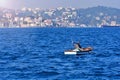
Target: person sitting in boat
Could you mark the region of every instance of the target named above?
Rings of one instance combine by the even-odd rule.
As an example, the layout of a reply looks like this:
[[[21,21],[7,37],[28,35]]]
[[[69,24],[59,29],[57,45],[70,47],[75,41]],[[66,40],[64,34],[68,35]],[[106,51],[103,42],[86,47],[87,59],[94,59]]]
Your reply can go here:
[[[82,47],[81,47],[80,43],[74,43],[74,48],[76,48],[72,51],[81,51]]]
[[[74,48],[76,48],[72,51],[78,51],[87,52],[92,50],[92,48],[91,47],[83,48],[81,47],[80,43],[74,43]]]

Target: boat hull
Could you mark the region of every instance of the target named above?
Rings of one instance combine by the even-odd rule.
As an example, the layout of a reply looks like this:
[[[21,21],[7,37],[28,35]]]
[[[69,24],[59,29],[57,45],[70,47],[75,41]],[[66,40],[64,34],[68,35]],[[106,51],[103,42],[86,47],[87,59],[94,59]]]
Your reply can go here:
[[[75,55],[79,53],[75,51],[74,51],[65,51],[64,54],[67,55]]]
[[[83,52],[88,52],[92,51],[92,48],[90,47],[86,48],[82,48],[81,51],[78,51],[68,50],[63,53],[66,55],[72,55],[83,54]]]

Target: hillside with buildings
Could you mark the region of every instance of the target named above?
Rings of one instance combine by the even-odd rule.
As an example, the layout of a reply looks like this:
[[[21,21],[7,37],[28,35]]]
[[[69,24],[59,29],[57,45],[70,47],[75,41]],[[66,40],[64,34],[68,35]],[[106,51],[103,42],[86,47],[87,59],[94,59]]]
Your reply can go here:
[[[101,27],[103,25],[116,26],[120,26],[120,9],[104,7],[102,6],[96,6],[98,7],[86,8],[87,9],[66,8],[61,7],[53,9],[46,9],[34,8],[36,9],[28,8],[24,8],[20,10],[16,10],[3,8],[0,8],[0,26],[1,28],[8,27]]]

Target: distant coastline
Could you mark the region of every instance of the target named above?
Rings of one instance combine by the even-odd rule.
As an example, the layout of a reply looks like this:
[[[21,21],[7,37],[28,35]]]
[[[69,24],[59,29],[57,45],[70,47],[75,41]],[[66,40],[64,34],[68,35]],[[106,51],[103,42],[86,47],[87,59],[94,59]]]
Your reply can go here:
[[[116,26],[106,25],[102,25],[102,27],[120,27],[120,26]]]
[[[0,13],[1,11],[0,18],[0,28],[21,28],[36,27],[72,27],[72,28],[77,26],[78,27],[85,27],[83,28],[90,27],[94,27],[96,26],[100,28],[101,27],[103,27],[103,25],[108,25],[112,27],[115,26],[120,26],[120,19],[119,12],[120,14],[120,9],[106,7],[100,6],[96,6],[98,7],[93,7],[84,9],[68,8],[59,7],[54,9],[48,9],[44,10],[39,8],[31,9],[33,8],[22,8],[21,10],[17,10],[2,8],[0,8]]]
[[[42,27],[40,26],[32,26],[20,27],[14,27],[16,26],[12,27],[13,26],[9,27],[0,27],[1,28],[115,28],[120,27],[120,26],[113,26],[107,25],[103,25],[99,27],[97,26],[84,26],[86,27],[78,26],[72,26],[74,27],[68,26],[58,26],[60,27],[52,26],[46,26]]]

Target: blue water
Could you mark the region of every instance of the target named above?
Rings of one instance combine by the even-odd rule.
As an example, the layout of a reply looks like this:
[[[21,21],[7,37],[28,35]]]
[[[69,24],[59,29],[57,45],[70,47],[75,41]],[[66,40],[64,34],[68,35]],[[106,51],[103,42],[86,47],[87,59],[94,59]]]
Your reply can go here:
[[[0,80],[120,80],[120,28],[27,28],[25,29],[0,29]],[[71,43],[71,39],[75,41],[80,41],[80,42],[83,47],[91,46],[95,49],[90,54],[84,53],[87,55],[74,55],[72,56],[68,55],[64,55],[64,50],[67,50],[73,48]]]

